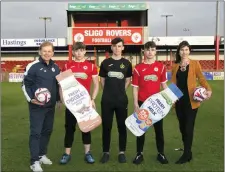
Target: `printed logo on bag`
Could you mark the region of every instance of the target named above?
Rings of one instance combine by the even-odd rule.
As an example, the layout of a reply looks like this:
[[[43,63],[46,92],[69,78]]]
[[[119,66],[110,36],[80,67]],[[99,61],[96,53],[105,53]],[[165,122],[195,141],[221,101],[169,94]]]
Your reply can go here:
[[[121,69],[124,69],[125,67],[126,66],[122,63],[120,66]]]
[[[84,66],[83,69],[86,70],[89,68],[86,66]]]
[[[152,120],[148,118],[146,120],[142,121],[139,125],[140,129],[143,129],[141,130],[146,131],[148,127],[150,127],[152,124]]]
[[[108,72],[108,77],[115,77],[119,79],[123,79],[124,77],[123,73],[121,72],[115,72],[112,71]]]
[[[88,77],[86,73],[79,72],[81,73],[78,72],[76,73],[74,73],[75,78],[85,79],[89,78]]]
[[[90,107],[87,106],[87,108],[84,104],[84,106],[76,112],[83,114],[91,109],[90,108]]]
[[[147,126],[151,126],[152,124],[152,120],[151,119],[147,119],[145,122],[145,123]]]
[[[151,80],[152,81],[157,81],[158,79],[157,75],[146,75],[145,77],[144,75],[144,80],[147,81]]]
[[[155,98],[155,100],[162,109],[165,109],[165,107],[161,101],[159,101],[161,100],[157,98],[156,100]]]
[[[141,109],[138,114],[138,119],[144,121],[148,119],[149,113],[146,109]]]
[[[161,94],[164,99],[165,99],[167,104],[170,105],[172,105],[173,104],[171,99],[170,98],[165,92],[161,92],[160,94]]]
[[[154,71],[156,71],[157,73],[158,69],[157,66],[156,68],[155,66]]]
[[[149,104],[148,108],[151,113],[151,115],[155,116],[156,118],[158,115],[163,116],[164,114],[162,110],[161,106],[157,105],[159,104],[157,103],[153,100],[151,99],[152,98],[148,99]]]
[[[85,95],[86,97],[88,93],[85,91],[80,91],[79,89],[75,89],[74,91],[69,93],[67,99],[65,100],[66,104],[76,105],[80,105],[78,104],[82,103],[82,100]],[[69,86],[71,87],[75,87],[76,85],[75,86],[74,82]],[[79,87],[79,84],[78,85]]]
[[[66,90],[72,87],[76,87],[79,86],[79,82],[77,81],[70,83],[67,84],[67,87],[64,87],[64,90]]]

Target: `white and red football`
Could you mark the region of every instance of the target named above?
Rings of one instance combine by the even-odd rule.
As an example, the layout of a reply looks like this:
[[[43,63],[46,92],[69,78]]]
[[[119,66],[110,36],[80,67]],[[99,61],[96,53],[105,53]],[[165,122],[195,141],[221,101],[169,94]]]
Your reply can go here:
[[[51,98],[51,94],[47,88],[38,88],[35,92],[35,96],[38,101],[42,103],[48,103],[49,102]]]
[[[206,93],[206,89],[203,87],[197,87],[194,92],[193,99],[196,101],[200,102],[204,101],[207,97]]]

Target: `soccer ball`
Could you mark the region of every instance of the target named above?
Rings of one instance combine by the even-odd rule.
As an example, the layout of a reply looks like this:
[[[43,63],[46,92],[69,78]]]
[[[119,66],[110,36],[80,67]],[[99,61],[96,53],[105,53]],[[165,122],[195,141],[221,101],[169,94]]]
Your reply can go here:
[[[51,94],[47,88],[38,88],[35,92],[35,96],[38,101],[42,103],[48,103],[49,102],[51,98]]]
[[[197,87],[194,92],[193,99],[196,101],[201,102],[205,100],[207,96],[206,93],[206,89],[203,87]]]

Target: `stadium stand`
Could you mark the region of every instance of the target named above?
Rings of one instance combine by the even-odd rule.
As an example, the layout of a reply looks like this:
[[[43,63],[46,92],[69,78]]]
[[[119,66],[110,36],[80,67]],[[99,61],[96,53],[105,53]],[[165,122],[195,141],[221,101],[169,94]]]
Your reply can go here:
[[[1,66],[2,72],[9,72],[22,73],[24,72],[27,65],[28,64],[33,61],[31,60],[26,60],[24,61],[7,61],[1,62]],[[55,61],[57,65],[58,65],[60,69],[62,69],[67,60],[57,60]],[[92,60],[88,60],[93,63],[95,62]]]
[[[24,61],[7,61],[1,62],[1,66],[2,72],[12,72],[19,73],[24,72],[25,68],[26,67],[28,63],[33,62],[30,60],[26,60]],[[203,70],[203,71],[207,71],[214,70],[215,68],[215,61],[213,60],[199,60],[200,63]],[[67,60],[55,60],[56,64],[62,69]],[[164,64],[167,68],[167,70],[171,70],[171,62],[169,61],[160,61],[164,63]],[[224,60],[220,60],[219,63],[219,69],[222,70],[224,69]],[[91,62],[95,63],[92,61],[91,61]]]

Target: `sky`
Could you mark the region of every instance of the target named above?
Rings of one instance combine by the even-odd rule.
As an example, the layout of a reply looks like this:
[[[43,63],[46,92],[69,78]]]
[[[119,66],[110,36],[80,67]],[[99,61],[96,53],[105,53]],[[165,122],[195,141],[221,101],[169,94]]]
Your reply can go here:
[[[44,38],[44,21],[39,19],[39,17],[48,16],[52,18],[52,22],[47,22],[47,37],[52,38],[62,38],[67,37],[67,24],[66,7],[67,3],[63,2],[1,2],[1,38],[6,39],[17,38]],[[168,36],[214,36],[216,29],[216,2],[150,2],[150,6],[148,18],[149,32],[149,36],[166,36],[166,25],[165,18],[160,15],[166,14],[170,14],[174,16],[168,18]],[[224,2],[220,2],[220,30],[219,34],[224,36]],[[190,31],[184,31],[185,28]]]

